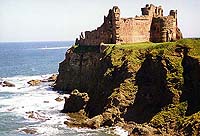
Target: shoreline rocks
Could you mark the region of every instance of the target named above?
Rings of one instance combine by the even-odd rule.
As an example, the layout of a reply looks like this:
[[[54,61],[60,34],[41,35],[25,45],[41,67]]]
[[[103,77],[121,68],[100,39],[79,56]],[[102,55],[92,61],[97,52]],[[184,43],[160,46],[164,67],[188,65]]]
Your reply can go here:
[[[37,86],[41,84],[43,82],[55,82],[57,78],[57,74],[54,74],[52,75],[46,79],[40,80],[38,79],[34,79],[27,82],[30,86]]]
[[[56,74],[54,74],[48,78],[47,81],[50,82],[55,82],[57,80],[57,76],[59,75]]]
[[[32,128],[26,128],[19,131],[26,133],[27,134],[28,134],[32,135],[37,134],[37,130]]]
[[[200,104],[198,99],[199,93],[199,61],[190,54],[182,58],[174,55],[174,51],[179,43],[169,43],[152,45],[151,43],[148,43],[149,48],[139,50],[132,47],[125,48],[121,46],[117,47],[113,46],[108,47],[107,52],[101,54],[84,52],[78,51],[84,48],[77,49],[67,51],[65,60],[59,64],[59,74],[55,84],[54,89],[63,90],[63,93],[71,93],[70,97],[65,99],[65,103],[63,111],[72,117],[71,121],[66,121],[65,124],[74,127],[87,127],[92,128],[120,126],[129,131],[129,135],[177,135],[181,133],[187,133],[191,135],[194,133],[200,134],[199,132],[200,126],[198,126],[199,118],[199,114],[194,115],[193,113],[200,112],[198,105]],[[190,116],[185,115],[189,104],[189,108],[193,108]],[[196,45],[191,45],[191,43],[198,43],[200,46],[200,41],[190,42],[189,40],[188,45],[196,47]],[[187,121],[188,118],[194,121],[194,127],[189,125],[191,121]],[[176,126],[181,126],[184,121],[183,128],[189,128],[182,130]],[[186,97],[181,102],[181,97],[184,93]],[[80,119],[79,112],[81,112],[82,116],[85,120]],[[190,65],[189,61],[194,65],[191,69]],[[188,41],[179,41],[183,43]],[[77,89],[80,91],[71,91]],[[188,64],[184,63],[184,59]],[[192,90],[188,92],[188,88]],[[189,133],[188,129],[192,129]],[[82,96],[88,96],[85,98]]]
[[[15,87],[15,84],[8,81],[2,81],[4,82],[0,82],[0,85],[3,87]]]
[[[58,97],[54,99],[58,102],[60,102],[64,100],[63,98],[59,96],[60,97]]]
[[[49,120],[49,118],[45,116],[40,114],[39,112],[31,111],[30,112],[26,112],[26,113],[28,117],[29,118],[37,120],[44,121]]]
[[[71,113],[72,112],[76,112],[80,111],[80,110],[85,108],[87,103],[89,100],[88,94],[86,93],[81,93],[77,90],[73,90],[75,91],[71,91],[73,92],[71,93],[69,98],[65,97],[63,98],[65,98],[65,102],[64,109],[63,108],[62,112],[67,112]]]
[[[41,84],[41,80],[36,80],[38,79],[34,80],[31,80],[27,82],[30,86],[37,86]]]

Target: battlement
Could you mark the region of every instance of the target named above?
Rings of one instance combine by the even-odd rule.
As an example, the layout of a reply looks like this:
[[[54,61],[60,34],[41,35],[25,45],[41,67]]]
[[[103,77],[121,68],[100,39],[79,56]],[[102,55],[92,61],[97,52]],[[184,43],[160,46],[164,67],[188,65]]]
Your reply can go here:
[[[163,16],[163,10],[161,6],[156,7],[152,4],[148,4],[143,8],[141,8],[142,14],[141,16],[138,16],[130,18],[121,18],[120,15],[120,10],[118,6],[114,6],[113,8],[109,10],[108,16],[104,16],[104,21],[102,25],[96,29],[91,31],[86,31],[85,33],[81,33],[80,37],[76,39],[75,45],[79,45],[84,46],[90,45],[99,45],[103,43],[106,44],[119,44],[124,43],[147,42],[161,42],[174,41],[179,39],[182,38],[182,35],[179,28],[177,26],[177,10],[171,10],[168,16]]]
[[[141,8],[142,14],[143,15],[151,16],[152,17],[163,16],[163,10],[161,6],[159,6],[157,7],[152,4],[149,5],[148,3],[144,8]]]

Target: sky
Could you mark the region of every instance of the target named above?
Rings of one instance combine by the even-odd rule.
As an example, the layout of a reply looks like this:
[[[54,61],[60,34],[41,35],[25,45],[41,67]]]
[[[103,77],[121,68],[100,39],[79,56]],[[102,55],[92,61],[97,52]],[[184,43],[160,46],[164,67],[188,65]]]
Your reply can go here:
[[[34,41],[72,41],[76,39],[80,34],[82,32],[95,29],[103,23],[103,18],[113,6],[118,6],[121,10],[121,17],[134,17],[137,15],[141,15],[141,8],[148,4],[153,4],[157,6],[161,5],[164,10],[164,15],[168,15],[171,9],[178,9],[178,25],[182,32],[184,37],[200,37],[200,10],[199,12],[200,4],[200,0],[0,0],[0,42],[11,42]]]

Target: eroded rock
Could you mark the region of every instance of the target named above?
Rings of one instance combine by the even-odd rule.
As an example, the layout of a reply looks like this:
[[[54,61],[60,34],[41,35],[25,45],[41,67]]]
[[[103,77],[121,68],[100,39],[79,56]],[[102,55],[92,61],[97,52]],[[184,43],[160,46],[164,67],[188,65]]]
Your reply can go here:
[[[102,115],[97,115],[99,116],[96,116],[92,118],[85,121],[85,126],[86,126],[93,129],[100,128],[100,127],[102,124],[104,119]]]
[[[32,134],[30,135],[35,134],[37,133],[36,129],[30,128],[24,128],[26,129],[22,129],[21,132],[23,132],[27,134]]]
[[[48,78],[47,81],[50,82],[55,82],[57,78],[57,74],[54,74]]]
[[[36,86],[40,85],[41,81],[42,80],[36,80],[38,79],[34,80],[31,80],[27,82],[30,86]]]
[[[1,85],[4,87],[15,87],[15,84],[12,83],[8,81],[3,81]]]
[[[64,100],[63,98],[59,96],[59,98],[58,96],[55,100],[58,102],[60,102]]]
[[[43,121],[49,120],[49,118],[45,116],[40,114],[40,113],[32,111],[28,112],[25,113],[29,116],[27,117],[33,119]]]
[[[81,93],[77,90],[76,90],[72,91],[72,92],[69,98],[65,97],[64,96],[65,100],[64,109],[61,111],[66,113],[70,112],[68,113],[72,112],[76,112],[80,111],[80,110],[85,108],[87,103],[89,99],[89,98],[87,93]]]

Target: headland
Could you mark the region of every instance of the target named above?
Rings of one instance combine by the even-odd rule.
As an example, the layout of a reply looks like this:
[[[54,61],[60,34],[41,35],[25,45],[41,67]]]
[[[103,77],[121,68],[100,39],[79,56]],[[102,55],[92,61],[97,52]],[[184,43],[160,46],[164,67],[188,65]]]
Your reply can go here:
[[[65,103],[63,111],[72,117],[72,121],[65,121],[65,124],[72,127],[86,127],[93,128],[119,126],[127,130],[130,135],[142,135],[146,136],[157,135],[200,135],[200,92],[200,39],[182,39],[182,35],[177,26],[177,10],[171,10],[169,16],[163,16],[163,11],[161,7],[157,7],[153,5],[147,5],[142,10],[142,16],[126,19],[120,18],[120,11],[117,6],[110,10],[108,16],[104,18],[104,22],[102,26],[91,32],[86,31],[85,36],[81,34],[80,38],[75,41],[77,45],[73,46],[66,52],[65,59],[59,66],[59,74],[54,87],[55,90],[63,90],[64,93],[71,93],[70,97],[65,99]]]

